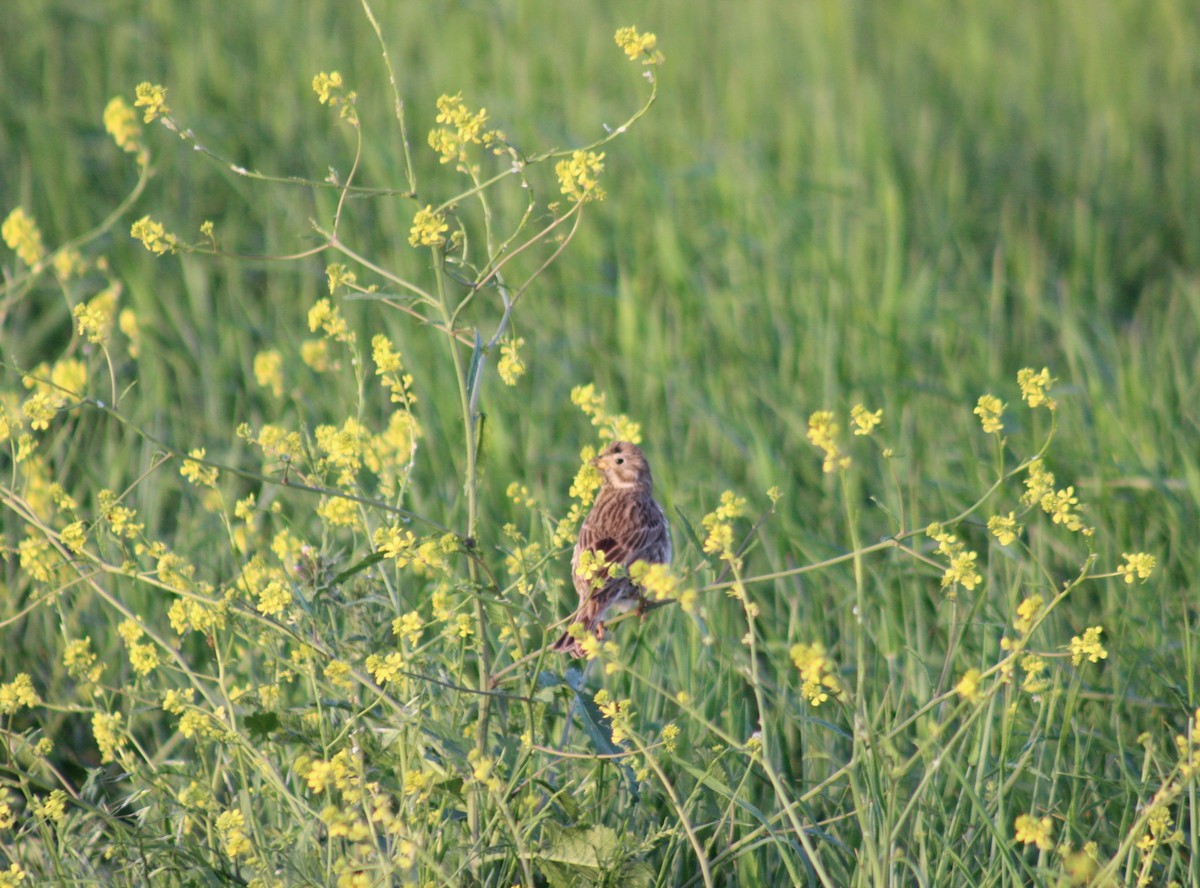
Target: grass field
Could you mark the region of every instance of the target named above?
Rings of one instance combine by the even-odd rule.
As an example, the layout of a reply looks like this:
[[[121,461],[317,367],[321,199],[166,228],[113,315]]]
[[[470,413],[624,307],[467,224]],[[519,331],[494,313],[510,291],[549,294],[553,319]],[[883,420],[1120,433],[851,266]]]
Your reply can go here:
[[[0,32],[0,440],[4,562],[0,601],[0,885],[23,885],[950,886],[1200,884],[1200,750],[1196,571],[1200,570],[1200,8],[1183,0],[981,3],[450,2],[199,4],[9,0]],[[650,591],[673,602],[618,625],[586,664],[543,652],[573,608],[569,551],[591,490],[585,451],[637,425],[675,535],[673,574]],[[163,85],[167,109],[144,125],[135,87]],[[625,55],[613,34],[629,24],[658,37]],[[313,77],[337,71],[342,80],[320,103]],[[883,419],[868,431],[851,418],[859,404]],[[442,131],[446,164],[426,138]]]

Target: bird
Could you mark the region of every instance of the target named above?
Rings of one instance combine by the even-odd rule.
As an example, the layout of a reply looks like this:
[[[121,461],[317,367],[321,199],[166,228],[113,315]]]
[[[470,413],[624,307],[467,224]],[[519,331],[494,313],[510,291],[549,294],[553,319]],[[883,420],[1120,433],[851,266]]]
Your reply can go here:
[[[654,564],[668,564],[673,556],[670,530],[664,511],[654,498],[652,476],[648,461],[639,447],[627,441],[614,441],[590,462],[602,473],[602,484],[593,506],[580,528],[571,563],[573,582],[581,603],[567,625],[582,623],[585,631],[602,640],[605,634],[604,619],[646,604],[641,590],[628,576],[610,577],[598,586],[578,573],[584,552],[602,552],[606,562],[627,568],[638,561]],[[581,641],[567,631],[553,644],[552,650],[578,657],[586,656]]]

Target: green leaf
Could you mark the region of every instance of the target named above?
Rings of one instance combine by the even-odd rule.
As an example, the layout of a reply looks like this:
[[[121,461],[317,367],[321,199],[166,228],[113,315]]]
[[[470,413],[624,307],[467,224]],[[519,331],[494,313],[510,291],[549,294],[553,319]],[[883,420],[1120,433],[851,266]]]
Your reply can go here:
[[[267,739],[269,735],[280,727],[281,723],[277,714],[272,711],[259,711],[243,719],[243,723],[249,731],[252,739]]]

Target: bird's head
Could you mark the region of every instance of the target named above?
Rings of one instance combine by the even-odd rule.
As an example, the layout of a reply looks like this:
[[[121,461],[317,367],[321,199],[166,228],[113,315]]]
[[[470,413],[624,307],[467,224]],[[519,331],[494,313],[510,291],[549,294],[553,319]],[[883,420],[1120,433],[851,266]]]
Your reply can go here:
[[[650,489],[652,482],[649,465],[642,451],[635,445],[628,442],[618,441],[611,444],[590,463],[602,472],[605,485],[618,489],[632,489],[642,487]]]

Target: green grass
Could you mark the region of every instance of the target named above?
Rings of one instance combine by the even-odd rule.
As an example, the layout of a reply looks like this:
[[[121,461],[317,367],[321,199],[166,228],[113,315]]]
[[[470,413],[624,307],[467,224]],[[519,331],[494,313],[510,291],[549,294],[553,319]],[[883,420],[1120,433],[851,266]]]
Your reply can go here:
[[[1196,576],[1200,493],[1200,111],[1200,14],[1187,2],[955,4],[930,3],[661,3],[380,3],[377,12],[403,101],[419,194],[348,200],[339,236],[369,261],[432,288],[429,254],[407,244],[414,210],[462,191],[464,181],[426,147],[438,95],[460,91],[526,154],[592,143],[638,108],[649,88],[611,39],[627,23],[657,33],[665,57],[652,110],[605,149],[605,201],[588,205],[577,235],[522,299],[511,320],[529,371],[510,389],[487,364],[476,484],[470,482],[460,385],[446,336],[375,300],[333,297],[358,338],[365,381],[357,382],[349,350],[329,344],[342,369],[318,375],[300,361],[309,307],[326,293],[325,265],[345,261],[364,286],[380,280],[337,254],[279,263],[234,257],[309,251],[331,223],[337,191],[240,178],[158,126],[146,128],[153,172],[135,206],[83,250],[104,257],[142,336],[136,359],[119,333],[105,351],[74,335],[70,310],[106,285],[98,271],[60,286],[49,273],[28,286],[16,254],[0,246],[0,405],[14,418],[28,395],[20,372],[75,357],[88,367],[86,396],[36,432],[38,457],[16,463],[12,433],[0,458],[4,547],[0,682],[28,673],[42,702],[4,712],[0,778],[17,819],[0,831],[0,849],[38,884],[327,884],[362,868],[367,884],[980,885],[1073,884],[1200,882],[1197,782],[1180,774],[1176,743],[1199,705]],[[24,205],[52,249],[96,227],[135,186],[138,165],[103,132],[103,107],[144,80],[166,85],[173,116],[213,153],[251,171],[319,180],[354,163],[355,133],[315,100],[312,75],[337,69],[357,93],[363,140],[358,186],[407,190],[404,152],[376,37],[358,5],[109,3],[15,0],[0,34],[0,216]],[[612,413],[638,420],[698,614],[667,606],[614,629],[623,669],[580,676],[553,656],[522,660],[569,610],[569,553],[551,542],[593,425],[571,402],[572,388],[594,382]],[[373,374],[368,342],[388,334],[413,377],[422,436],[402,494],[385,495],[364,472],[355,491],[405,509],[460,537],[444,566],[422,572],[370,563],[371,533],[332,526],[300,483],[344,487],[303,457],[289,476],[234,432],[241,422],[306,432],[355,417],[377,430],[394,410]],[[1086,540],[1032,509],[1019,544],[1001,548],[985,529],[988,516],[1020,509],[1024,470],[978,501],[1050,436],[1051,414],[1021,404],[1016,371],[1047,366],[1058,380],[1046,466],[1085,503]],[[59,541],[71,520],[96,521],[98,490],[124,491],[145,532],[196,567],[189,583],[156,574],[155,554],[94,527],[84,552],[39,581],[17,551],[23,540]],[[284,623],[261,615],[238,579],[284,527],[309,544]],[[688,540],[727,489],[749,501],[735,536],[750,543],[739,572],[757,617],[723,589],[723,566]],[[844,431],[853,404],[884,410],[873,439],[843,437],[854,466],[826,475],[806,432],[813,411],[834,410]],[[939,582],[947,560],[920,530],[976,507],[950,530],[977,556],[982,582],[951,597]],[[210,219],[225,255],[150,255],[127,231],[147,213],[189,242]],[[790,649],[822,643],[848,696],[809,706]],[[167,615],[180,593],[232,596],[226,627],[177,637]],[[320,818],[327,805],[351,819],[381,798],[398,814],[396,832],[354,841]],[[194,687],[197,713],[225,709],[223,734],[186,738],[162,695]],[[1043,688],[998,678],[1005,637],[1047,657]],[[178,454],[200,446],[221,467],[221,505],[180,477]],[[163,665],[138,677],[117,626],[136,614]],[[366,672],[367,656],[404,649],[411,674],[379,691]],[[66,643],[87,636],[106,672],[93,684],[66,670]],[[363,783],[315,788],[310,764],[350,755]],[[126,740],[117,762],[101,762],[92,716],[116,712]],[[1007,402],[1003,447],[982,432],[972,407],[987,392]],[[459,320],[489,337],[500,320],[498,292],[485,288]],[[594,708],[598,688],[633,707],[623,748]],[[282,398],[255,383],[254,356],[272,348],[285,362]],[[1071,667],[1068,642],[1099,624],[1108,659]],[[502,232],[516,225],[526,193],[503,181],[491,204]],[[1051,851],[1015,841],[1015,820],[1026,813],[1053,822]],[[1142,550],[1159,561],[1146,584],[1099,577]],[[445,637],[432,599],[438,590],[475,632],[470,641]],[[416,652],[390,635],[392,619],[415,609],[427,623]],[[1035,594],[1054,604],[1025,638],[1013,626],[1019,603]],[[1139,851],[1155,809],[1169,812],[1177,839]],[[552,161],[528,170],[540,207],[559,196]],[[57,788],[69,797],[59,823],[30,808]],[[505,268],[517,285],[549,254],[528,251]],[[252,528],[233,518],[233,503],[253,491],[261,509]],[[509,523],[542,549],[516,568]],[[985,673],[978,701],[953,692],[969,668]],[[77,499],[75,513],[49,504],[50,480]],[[474,774],[481,754],[497,761],[500,788]],[[356,670],[348,688],[324,672],[333,657]],[[360,513],[368,529],[393,520],[382,504]],[[242,813],[247,847],[230,842],[232,811]],[[539,504],[531,510],[505,495],[515,481]],[[674,752],[656,744],[669,723],[680,728]],[[783,496],[754,533],[773,485]],[[405,774],[428,774],[424,793]]]

